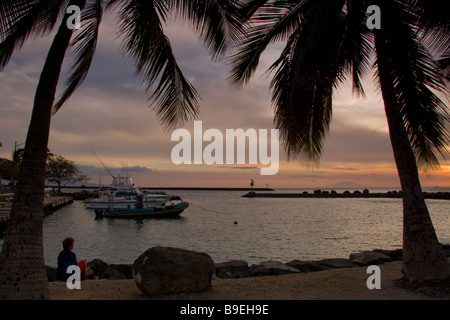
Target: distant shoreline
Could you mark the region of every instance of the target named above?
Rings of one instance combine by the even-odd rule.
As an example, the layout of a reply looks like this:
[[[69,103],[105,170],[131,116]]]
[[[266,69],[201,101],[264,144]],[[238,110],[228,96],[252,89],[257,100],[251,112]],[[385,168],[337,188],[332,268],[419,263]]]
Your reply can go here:
[[[252,191],[250,190],[259,191],[274,191],[274,189],[268,188],[246,188],[224,187],[163,187],[159,188],[153,187],[143,187],[142,190],[190,190],[209,191],[207,190],[216,191]]]
[[[403,196],[402,192],[392,191],[380,193],[371,193],[367,191],[362,192],[356,191],[352,193],[348,191],[342,193],[323,191],[317,190],[312,193],[307,192],[297,193],[257,193],[253,191],[243,195],[242,197],[253,198],[402,198]],[[435,199],[450,200],[450,192],[423,192],[424,198],[427,199]]]
[[[152,192],[152,190],[169,190],[174,191],[181,190],[204,191],[240,191],[245,192],[254,191],[269,192],[275,190],[268,188],[224,188],[216,187],[218,188],[196,187],[166,187],[162,188],[152,187],[145,187],[140,189],[141,191],[148,192]],[[98,191],[99,187],[87,187],[83,188],[79,187],[65,187],[62,189],[73,189],[76,191],[66,191],[59,194],[60,195],[71,196],[75,200],[85,200],[89,198],[93,198],[98,197]]]
[[[366,189],[361,192],[357,190],[352,192],[348,191],[343,192],[314,190],[313,192],[304,191],[302,192],[271,192],[275,189],[267,188],[252,188],[200,187],[144,187],[140,190],[149,192],[152,190],[180,190],[203,191],[237,191],[248,192],[240,196],[247,198],[326,198],[330,199],[349,198],[389,198],[400,199],[404,196],[401,191],[374,192],[370,192]],[[60,195],[72,196],[74,200],[84,200],[88,198],[98,196],[98,187],[88,187],[82,188],[78,187],[65,187],[64,189],[79,189],[75,192],[62,192]],[[450,200],[450,192],[423,192],[424,198],[427,199],[431,199]],[[82,192],[78,190],[83,189]]]
[[[203,190],[209,191],[207,190],[216,191],[271,191],[275,190],[271,188],[254,188],[224,187],[140,187],[141,190],[198,190],[205,191]],[[79,186],[64,186],[63,189],[87,189],[85,190],[99,189],[99,186],[87,186],[83,187]],[[57,189],[57,186],[46,186],[46,188],[53,188]],[[107,187],[109,186],[104,186]]]

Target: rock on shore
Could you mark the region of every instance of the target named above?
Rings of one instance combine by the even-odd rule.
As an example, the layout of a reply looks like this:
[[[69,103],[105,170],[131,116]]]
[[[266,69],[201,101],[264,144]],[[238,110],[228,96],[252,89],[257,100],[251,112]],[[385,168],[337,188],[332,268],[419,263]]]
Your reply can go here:
[[[138,288],[145,294],[149,296],[154,296],[177,293],[182,293],[199,292],[207,290],[212,287],[212,279],[215,272],[214,263],[210,256],[205,253],[176,248],[170,247],[155,247],[149,249],[139,256],[133,265],[133,277]]]

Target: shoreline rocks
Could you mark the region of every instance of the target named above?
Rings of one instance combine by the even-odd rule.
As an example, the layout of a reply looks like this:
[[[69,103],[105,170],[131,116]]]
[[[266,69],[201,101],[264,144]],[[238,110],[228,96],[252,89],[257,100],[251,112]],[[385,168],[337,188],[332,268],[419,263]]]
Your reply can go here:
[[[257,265],[254,265],[250,268],[252,277],[253,276],[257,276],[278,275],[294,273],[299,273],[301,272],[297,269],[292,267],[279,261],[273,260],[267,260],[269,261],[264,261]]]
[[[232,260],[219,263],[215,263],[215,269],[217,278],[225,278],[223,279],[232,278],[243,278],[251,276],[251,271],[249,266],[247,262],[242,260]]]
[[[206,254],[188,250],[172,248],[171,252],[181,250],[186,256],[184,262],[176,263],[176,272],[180,272],[187,267],[192,269],[192,274],[198,272],[198,264],[193,263],[194,259],[191,252],[194,252],[194,256],[200,254],[203,258],[208,260],[209,271],[205,273],[211,272],[218,278],[224,279],[235,278],[242,278],[262,276],[312,272],[341,268],[346,268],[366,266],[377,264],[381,264],[393,261],[400,261],[402,258],[402,249],[385,250],[383,249],[376,249],[369,251],[363,251],[350,254],[348,259],[342,258],[330,258],[319,260],[306,261],[298,260],[293,260],[286,263],[274,260],[270,260],[249,266],[247,262],[243,260],[232,260],[216,263]],[[86,264],[92,271],[92,276],[87,279],[108,279],[112,280],[125,279],[133,279],[133,273],[139,273],[139,268],[133,271],[133,264],[109,264],[99,259],[94,259]],[[55,281],[56,267],[46,265],[48,281]],[[152,262],[154,266],[160,265],[161,272],[167,272],[162,266],[168,262],[156,260]],[[450,244],[443,245],[445,253],[450,257]],[[153,259],[149,252],[150,248],[146,255],[147,259]],[[167,252],[166,257],[171,255]],[[208,277],[205,278],[209,281]]]
[[[393,260],[386,254],[381,252],[371,251],[362,251],[364,252],[354,253],[350,254],[349,259],[354,263],[359,266],[366,266],[373,265],[382,264],[386,262],[390,262]]]

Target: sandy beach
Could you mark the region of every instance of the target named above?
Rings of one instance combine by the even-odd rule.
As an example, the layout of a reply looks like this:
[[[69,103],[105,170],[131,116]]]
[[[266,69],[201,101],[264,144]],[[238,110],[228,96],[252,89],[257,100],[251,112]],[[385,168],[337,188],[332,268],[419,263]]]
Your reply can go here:
[[[80,290],[69,290],[64,282],[50,282],[50,300],[190,300],[409,300],[450,299],[449,292],[431,293],[425,290],[414,290],[401,287],[398,280],[402,278],[401,269],[401,261],[380,264],[381,274],[381,289],[368,289],[366,283],[368,278],[367,267],[360,267],[328,270],[315,272],[284,275],[255,277],[236,279],[224,279],[214,278],[211,290],[199,293],[178,294],[153,297],[148,297],[139,290],[133,280],[90,280],[82,281]]]

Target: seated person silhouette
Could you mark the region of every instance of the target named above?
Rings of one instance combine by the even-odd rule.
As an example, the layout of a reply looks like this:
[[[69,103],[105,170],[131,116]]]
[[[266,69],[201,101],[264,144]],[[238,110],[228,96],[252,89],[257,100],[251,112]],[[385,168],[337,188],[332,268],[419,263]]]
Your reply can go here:
[[[58,263],[56,277],[58,280],[67,281],[68,277],[74,273],[67,273],[68,267],[72,265],[77,265],[80,269],[80,274],[82,281],[85,278],[86,260],[82,260],[78,262],[77,259],[76,254],[72,251],[74,247],[74,240],[72,237],[68,237],[63,240],[62,244],[64,249],[59,253],[58,258]]]

